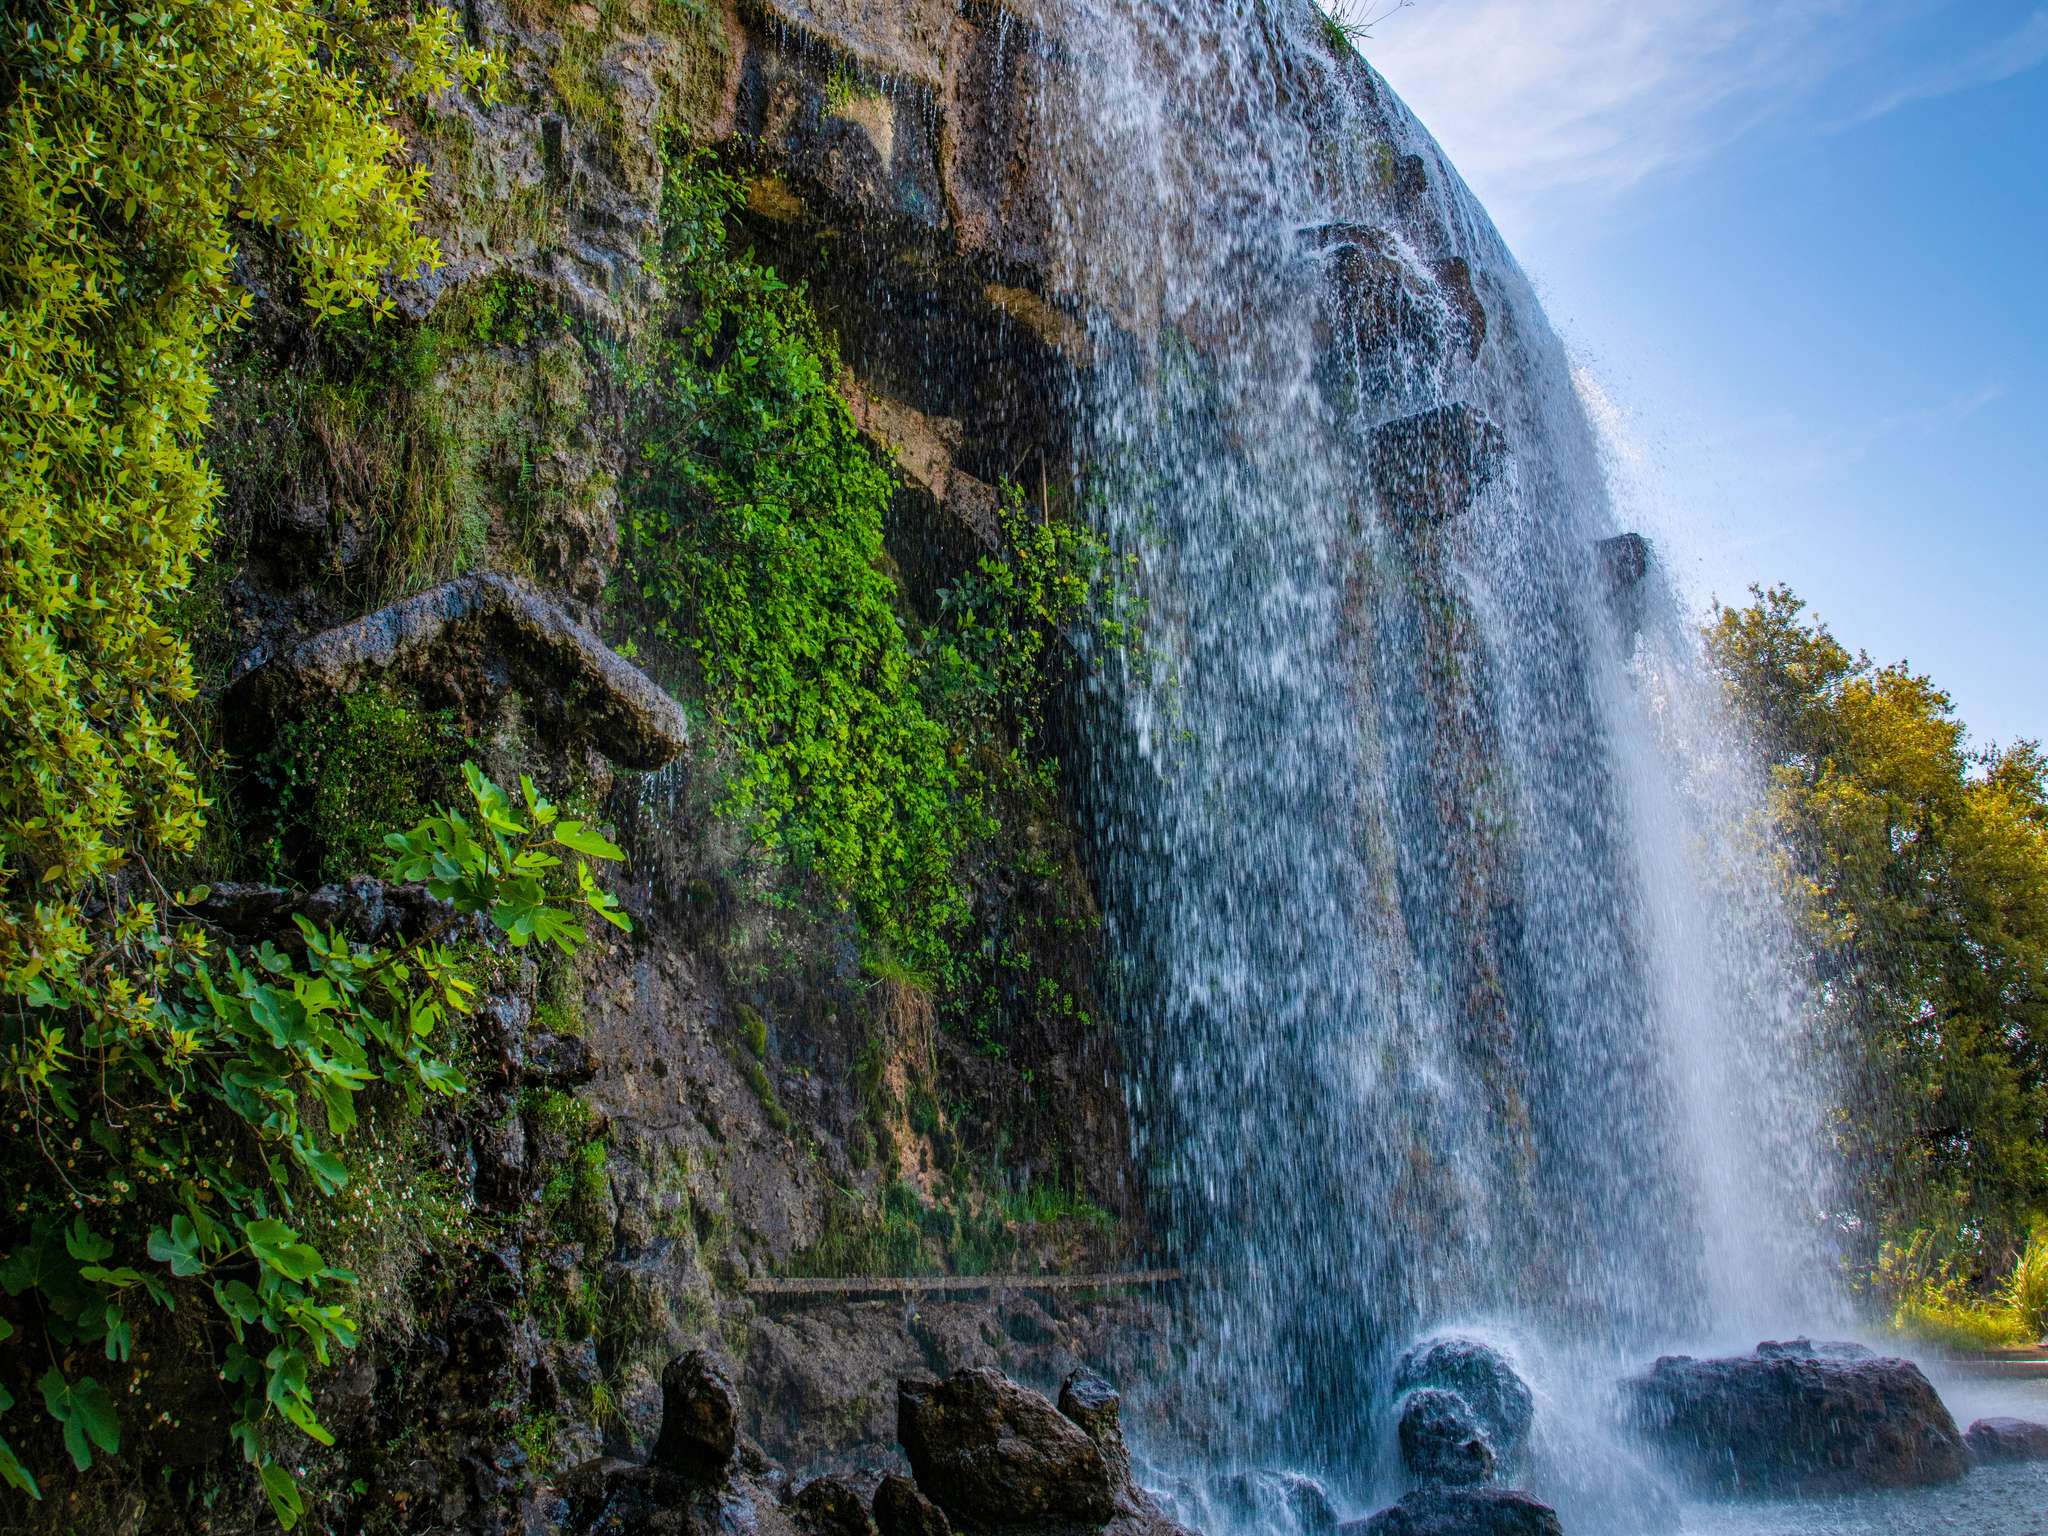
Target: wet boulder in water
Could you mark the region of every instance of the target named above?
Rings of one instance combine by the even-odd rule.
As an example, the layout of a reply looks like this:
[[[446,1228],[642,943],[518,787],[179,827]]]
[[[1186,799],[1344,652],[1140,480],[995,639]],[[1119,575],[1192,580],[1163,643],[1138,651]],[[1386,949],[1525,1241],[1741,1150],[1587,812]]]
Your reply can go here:
[[[1562,1526],[1555,1511],[1524,1492],[1481,1488],[1431,1488],[1410,1493],[1397,1503],[1365,1520],[1340,1527],[1339,1536],[1562,1536]]]
[[[1964,1434],[1966,1445],[1977,1461],[1983,1464],[2002,1464],[2048,1460],[2048,1425],[2007,1417],[1977,1419]]]
[[[1485,1484],[1494,1477],[1496,1456],[1472,1407],[1457,1393],[1440,1387],[1427,1387],[1409,1393],[1399,1404],[1398,1437],[1402,1461],[1412,1476],[1423,1486],[1467,1487]]]
[[[1309,231],[1305,238],[1320,246],[1325,283],[1325,328],[1321,336],[1323,384],[1340,398],[1392,394],[1436,377],[1448,354],[1453,314],[1459,325],[1470,325],[1462,310],[1452,311],[1423,274],[1400,257],[1386,232],[1365,225],[1329,225]]]
[[[1838,1359],[1812,1354],[1760,1353],[1724,1359],[1662,1358],[1649,1371],[1622,1383],[1624,1410],[1629,1424],[1660,1450],[1671,1471],[1696,1488],[1710,1492],[1807,1496],[1944,1484],[1962,1477],[1969,1464],[1969,1453],[1947,1410],[1915,1364],[1898,1358]]]
[[[1499,474],[1507,453],[1507,441],[1501,429],[1471,405],[1455,402],[1386,423],[1372,432],[1368,455],[1371,479],[1388,510],[1402,526],[1412,529],[1441,526],[1466,513]]]
[[[1534,1420],[1534,1398],[1529,1388],[1500,1351],[1475,1339],[1446,1336],[1419,1342],[1396,1363],[1392,1386],[1396,1394],[1408,1394],[1423,1388],[1440,1388],[1462,1399],[1476,1419],[1498,1463],[1513,1464],[1526,1444]]]

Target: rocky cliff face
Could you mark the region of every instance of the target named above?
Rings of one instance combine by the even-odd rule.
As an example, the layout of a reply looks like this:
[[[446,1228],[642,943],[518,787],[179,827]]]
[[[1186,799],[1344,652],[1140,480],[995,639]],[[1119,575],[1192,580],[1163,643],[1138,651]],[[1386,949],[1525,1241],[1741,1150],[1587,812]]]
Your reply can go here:
[[[223,543],[191,619],[216,704],[226,863],[248,878],[216,890],[208,919],[254,939],[305,908],[358,927],[388,921],[395,893],[350,877],[375,847],[368,810],[430,796],[466,755],[504,774],[526,770],[619,829],[635,931],[567,966],[510,965],[479,1018],[471,1103],[416,1130],[459,1215],[391,1284],[406,1300],[321,1386],[337,1446],[307,1456],[309,1500],[329,1529],[505,1531],[548,1528],[569,1470],[602,1454],[644,1457],[660,1429],[663,1363],[704,1347],[733,1370],[746,1435],[793,1469],[896,1465],[897,1377],[992,1364],[1045,1384],[1087,1365],[1126,1379],[1166,1365],[1142,1293],[1063,1303],[1029,1293],[876,1300],[762,1295],[762,1279],[903,1267],[1096,1270],[1130,1267],[1146,1255],[1145,1189],[1130,1156],[1119,1042],[1101,1002],[1091,873],[1065,791],[1008,807],[1035,849],[1029,876],[992,870],[977,884],[976,932],[1006,921],[1068,1005],[1011,991],[975,1032],[934,1027],[951,1001],[917,980],[865,972],[837,909],[789,893],[719,804],[727,763],[693,718],[693,666],[640,625],[622,563],[622,492],[634,473],[631,347],[671,313],[655,264],[666,170],[694,146],[745,178],[744,236],[786,280],[805,283],[846,364],[840,392],[899,482],[886,533],[896,600],[914,622],[999,539],[999,486],[1015,482],[1044,508],[1072,495],[1074,379],[1092,366],[1087,315],[1143,328],[1151,299],[1074,264],[1053,223],[1087,219],[1090,168],[1064,162],[1046,101],[1087,81],[1053,5],[941,0],[473,0],[464,22],[508,64],[501,101],[437,100],[411,123],[444,264],[398,292],[401,319],[376,329],[307,326],[260,246],[243,253],[258,316],[225,366],[214,457],[229,489]],[[216,1504],[204,1388],[193,1388],[152,1465],[175,1471],[81,1492],[105,1529],[261,1527],[238,1486]],[[1467,303],[1447,330],[1363,228],[1344,240],[1335,314],[1371,357],[1381,331],[1422,326],[1475,346],[1486,319],[1466,273],[1444,279]]]

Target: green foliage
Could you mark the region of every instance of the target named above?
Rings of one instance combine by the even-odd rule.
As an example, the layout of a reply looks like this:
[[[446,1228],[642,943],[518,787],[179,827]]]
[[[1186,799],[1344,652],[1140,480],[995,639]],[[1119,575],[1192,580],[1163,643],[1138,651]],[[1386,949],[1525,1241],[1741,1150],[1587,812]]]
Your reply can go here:
[[[1978,1288],[2004,1266],[2037,1211],[2048,1209],[2048,772],[2035,743],[1972,752],[1948,697],[1924,676],[1852,655],[1785,590],[1758,591],[1750,608],[1720,612],[1708,633],[1709,649],[1773,766],[1776,814],[1788,846],[1786,877],[1809,929],[1825,992],[1856,1074],[1840,1125],[1861,1183],[1862,1229],[1897,1247],[1928,1234]]]
[[[690,308],[658,350],[645,390],[644,461],[630,509],[634,572],[661,632],[688,645],[702,665],[715,721],[735,743],[741,762],[722,809],[747,821],[762,844],[845,895],[873,941],[911,953],[939,953],[967,907],[954,872],[968,839],[980,829],[944,728],[925,707],[914,658],[883,563],[883,520],[894,489],[887,470],[864,445],[835,384],[836,357],[807,304],[758,261],[728,248],[725,219],[741,193],[737,182],[693,158],[670,177],[660,275]]]
[[[471,747],[448,710],[419,713],[380,689],[343,695],[325,712],[286,723],[253,767],[272,820],[259,855],[273,876],[299,876],[314,881],[336,880],[371,866],[390,827],[409,825],[460,789],[454,766]]]
[[[111,945],[89,964],[36,976],[0,1026],[18,1113],[8,1148],[8,1185],[16,1200],[0,1274],[13,1314],[0,1338],[19,1332],[51,1365],[37,1385],[78,1468],[119,1448],[121,1421],[91,1359],[121,1366],[163,1312],[211,1300],[234,1419],[230,1431],[287,1529],[304,1513],[295,1480],[274,1457],[269,1430],[279,1420],[324,1445],[332,1439],[313,1411],[312,1374],[358,1338],[357,1277],[306,1240],[313,1229],[337,1230],[353,1177],[343,1155],[369,1091],[394,1095],[415,1114],[428,1098],[459,1098],[467,1086],[451,1053],[477,988],[440,930],[394,945],[363,945],[299,917],[299,954],[266,942],[245,953],[223,948],[197,923],[177,921],[154,901],[127,901],[107,917]],[[546,902],[538,881],[574,853],[580,905],[623,927],[614,899],[595,887],[586,860],[617,858],[617,849],[578,822],[563,819],[522,779],[523,815],[494,783],[468,768],[469,811],[444,810],[389,838],[397,878],[423,880],[461,916],[484,915],[514,947],[538,940],[572,953],[586,933],[569,911]],[[34,1494],[33,1482],[6,1449],[10,1481]]]
[[[2025,1335],[2025,1342],[2032,1343],[2048,1337],[2048,1225],[2037,1223],[2002,1289],[2001,1300],[2017,1319]]]
[[[176,0],[139,12],[100,0],[23,0],[0,23],[6,145],[0,168],[0,454],[0,709],[11,727],[0,767],[0,990],[13,996],[41,981],[56,986],[105,942],[83,899],[86,888],[136,859],[194,846],[205,803],[174,743],[173,714],[194,695],[190,656],[162,615],[208,542],[218,484],[198,450],[213,391],[208,369],[220,337],[239,323],[250,301],[231,279],[238,224],[266,231],[285,249],[316,315],[390,306],[382,280],[433,264],[438,252],[414,227],[424,171],[406,168],[394,104],[446,89],[459,77],[489,89],[495,66],[462,44],[458,17],[437,7],[392,16],[358,0],[311,9],[233,0]]]
[[[700,154],[672,164],[666,187],[660,277],[678,306],[636,385],[642,458],[628,498],[628,553],[638,591],[656,630],[699,662],[711,717],[738,760],[720,809],[745,821],[761,845],[833,892],[858,919],[870,965],[899,965],[941,982],[956,980],[972,902],[968,866],[996,842],[1002,794],[1048,769],[1030,758],[1059,636],[1094,620],[1117,570],[1095,537],[1065,520],[1023,515],[1012,492],[1003,517],[1008,543],[944,598],[940,622],[923,629],[908,619],[883,543],[895,485],[887,467],[863,441],[837,386],[838,357],[804,296],[731,242],[728,221],[743,189]],[[1098,630],[1107,645],[1128,640],[1128,616],[1114,612]]]
[[[1962,1262],[1970,1257],[1942,1247],[1942,1238],[1924,1229],[1901,1243],[1884,1245],[1871,1277],[1871,1289],[1892,1308],[1892,1325],[1897,1331],[1944,1349],[1963,1352],[2005,1349],[2032,1343],[2042,1335],[2008,1299],[1987,1297],[1977,1288]]]

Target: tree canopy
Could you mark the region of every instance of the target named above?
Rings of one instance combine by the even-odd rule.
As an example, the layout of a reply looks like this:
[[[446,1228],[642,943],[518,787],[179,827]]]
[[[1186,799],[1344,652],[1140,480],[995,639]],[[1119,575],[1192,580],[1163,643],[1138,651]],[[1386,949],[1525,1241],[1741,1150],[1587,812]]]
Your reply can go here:
[[[1845,648],[1787,589],[1755,590],[1750,606],[1718,611],[1707,633],[1709,654],[1740,703],[1772,768],[1775,806],[1786,841],[1789,874],[1809,925],[1819,981],[1853,1075],[1839,1123],[1862,1203],[1854,1218],[1873,1262],[1881,1245],[1919,1244],[1984,1279],[2003,1269],[2048,1201],[2048,764],[2037,742],[1974,749],[1949,695],[1905,664],[1884,666]]]

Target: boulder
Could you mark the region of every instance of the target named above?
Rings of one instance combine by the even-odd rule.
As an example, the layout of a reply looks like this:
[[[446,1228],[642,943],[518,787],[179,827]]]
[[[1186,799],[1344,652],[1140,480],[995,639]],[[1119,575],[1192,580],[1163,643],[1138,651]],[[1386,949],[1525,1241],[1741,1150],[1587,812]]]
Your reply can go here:
[[[693,1481],[714,1482],[720,1479],[733,1461],[738,1442],[738,1399],[730,1377],[716,1359],[701,1348],[674,1360],[663,1370],[661,1382],[663,1411],[660,1430],[649,1459],[652,1467]]]
[[[1773,1353],[1711,1360],[1666,1356],[1645,1373],[1621,1383],[1625,1415],[1633,1427],[1660,1450],[1676,1476],[1703,1492],[1808,1496],[1943,1484],[1961,1477],[1969,1464],[1968,1450],[1941,1400],[1915,1365],[1900,1359],[1834,1359],[1812,1354]]]
[[[1422,1341],[1406,1352],[1396,1364],[1392,1384],[1395,1394],[1407,1394],[1422,1388],[1439,1388],[1459,1396],[1474,1416],[1498,1464],[1512,1465],[1527,1443],[1534,1418],[1534,1395],[1499,1349],[1470,1338],[1448,1335]]]
[[[1497,1458],[1477,1417],[1462,1395],[1444,1388],[1424,1387],[1405,1395],[1398,1408],[1398,1438],[1403,1464],[1421,1486],[1466,1487],[1489,1483],[1494,1475]]]
[[[1389,512],[1402,528],[1417,529],[1442,526],[1470,510],[1489,484],[1498,477],[1508,452],[1507,438],[1500,428],[1472,406],[1457,402],[1386,423],[1373,431],[1367,455],[1371,478]]]
[[[894,1474],[883,1477],[876,1489],[872,1503],[873,1520],[881,1536],[952,1536],[952,1527],[944,1512],[923,1495],[910,1480]]]
[[[1118,1483],[1099,1445],[1081,1425],[1063,1415],[1042,1396],[987,1368],[961,1370],[940,1381],[915,1377],[898,1382],[898,1434],[920,1489],[955,1523],[968,1529],[1057,1523],[1102,1525],[1118,1515]]]
[[[1997,1464],[2048,1460],[2048,1425],[2007,1417],[1993,1417],[1974,1421],[1964,1435],[1965,1444],[1980,1464]]]
[[[1497,1489],[1458,1488],[1418,1490],[1409,1494],[1397,1504],[1370,1517],[1341,1527],[1337,1536],[1562,1536],[1562,1526],[1555,1511],[1523,1492]]]

